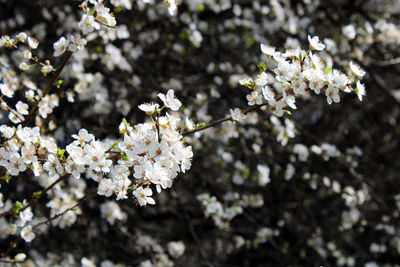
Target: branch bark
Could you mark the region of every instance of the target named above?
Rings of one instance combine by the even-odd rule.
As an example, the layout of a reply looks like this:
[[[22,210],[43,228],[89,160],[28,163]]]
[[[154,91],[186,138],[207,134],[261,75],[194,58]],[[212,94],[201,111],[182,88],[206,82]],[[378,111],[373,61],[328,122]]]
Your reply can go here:
[[[61,63],[58,67],[49,83],[48,84],[43,92],[42,97],[42,98],[49,94],[51,90],[60,76],[62,71],[63,70],[70,59],[73,53],[74,52],[68,51],[65,55],[62,62]],[[33,107],[26,118],[22,123],[23,127],[27,126],[36,114],[37,112],[40,100],[36,101]]]

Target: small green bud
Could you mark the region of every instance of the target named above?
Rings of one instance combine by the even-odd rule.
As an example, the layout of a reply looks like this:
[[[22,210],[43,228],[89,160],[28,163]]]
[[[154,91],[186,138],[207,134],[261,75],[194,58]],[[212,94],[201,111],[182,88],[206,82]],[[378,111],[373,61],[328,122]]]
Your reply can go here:
[[[43,193],[42,191],[37,191],[33,193],[33,196],[37,199],[41,198]]]
[[[64,157],[65,149],[62,149],[58,148],[57,151],[57,155],[56,153],[57,157],[57,158],[61,159],[62,158],[66,158]]]
[[[61,79],[57,81],[57,88],[60,88],[63,82],[63,80]]]
[[[129,157],[124,153],[122,151],[121,155],[121,159],[125,161],[129,161]]]
[[[197,129],[198,128],[201,128],[206,126],[206,123],[204,122],[202,123],[200,123],[196,124]]]

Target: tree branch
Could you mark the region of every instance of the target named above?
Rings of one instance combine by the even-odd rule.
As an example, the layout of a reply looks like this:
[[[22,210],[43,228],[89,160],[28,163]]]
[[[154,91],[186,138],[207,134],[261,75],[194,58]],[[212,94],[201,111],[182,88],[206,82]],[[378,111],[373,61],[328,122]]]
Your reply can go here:
[[[228,117],[223,118],[212,122],[202,127],[183,132],[181,135],[184,136],[190,135],[196,132],[202,131],[209,128],[213,127],[222,123],[226,121],[234,121],[232,118],[232,116],[228,116]],[[268,105],[268,103],[263,103],[263,104],[252,106],[254,107],[249,108],[242,112],[245,114],[245,115],[253,111],[255,111],[260,109],[264,106]]]
[[[81,204],[89,199],[93,198],[98,195],[96,194],[98,193],[94,193],[94,194],[89,195],[82,198],[78,201],[78,203],[60,213],[55,215],[47,220],[39,223],[33,226],[32,229],[35,230],[40,226],[44,224],[47,224],[53,220],[58,218],[62,216],[69,211],[70,211],[81,205]]]
[[[44,225],[42,224],[47,224],[53,220],[58,218],[62,216],[69,211],[73,210],[84,202],[98,195],[95,192],[94,194],[86,196],[80,199],[77,204],[76,204],[60,213],[55,215],[47,220],[44,221],[37,224],[32,227],[32,230],[37,230],[39,226]],[[20,242],[22,238],[20,234],[19,234],[17,238],[13,239],[15,240],[11,242],[9,247],[5,252],[0,254],[0,258],[3,258],[9,255],[12,251],[12,250],[16,248],[18,243]]]
[[[42,195],[46,193],[50,190],[57,184],[61,181],[70,176],[68,175],[64,175],[60,177],[55,181],[47,187],[41,191],[39,191],[40,193],[38,194]],[[32,198],[23,208],[18,211],[19,212],[23,211],[29,207],[33,206],[40,198],[40,197],[35,196],[35,193]],[[0,217],[9,215],[15,212],[12,209],[5,212],[1,213],[0,212]]]
[[[42,97],[42,98],[46,96],[51,90],[60,76],[61,73],[71,57],[73,53],[74,52],[68,51],[65,55],[60,65],[59,65],[52,78],[43,92]],[[39,104],[40,100],[36,101],[33,107],[28,115],[22,124],[23,127],[27,126],[36,114]]]

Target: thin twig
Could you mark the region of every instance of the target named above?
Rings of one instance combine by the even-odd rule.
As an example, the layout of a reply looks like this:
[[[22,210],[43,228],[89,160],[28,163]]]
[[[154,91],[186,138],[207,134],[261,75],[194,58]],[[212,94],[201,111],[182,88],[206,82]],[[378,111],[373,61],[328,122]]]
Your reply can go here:
[[[84,197],[79,200],[78,203],[60,213],[55,215],[47,220],[44,221],[37,224],[32,227],[32,230],[37,230],[39,226],[44,225],[42,224],[47,224],[53,220],[58,218],[62,216],[69,211],[73,210],[84,202],[98,195],[95,192],[94,194],[87,196]],[[21,240],[22,239],[20,233],[17,238],[13,239],[15,240],[11,242],[9,247],[4,253],[0,254],[0,258],[3,258],[9,255],[12,251],[14,249],[18,246],[17,245]]]
[[[70,176],[68,175],[64,175],[60,177],[55,181],[47,187],[41,191],[39,192],[41,193],[38,194],[43,195],[53,188],[53,187],[61,181]],[[23,208],[19,210],[19,212],[23,211],[29,207],[33,206],[40,198],[41,197],[38,197],[34,194],[32,198]],[[15,212],[12,209],[5,212],[1,213],[0,212],[0,217],[9,215]]]
[[[393,99],[398,104],[400,104],[400,102],[393,94],[393,93],[388,84],[387,85],[383,78],[378,75],[379,74],[373,73],[371,71],[371,76],[374,81],[383,89],[385,93]]]
[[[4,253],[0,254],[0,258],[3,258],[7,256],[11,253],[13,249],[17,247],[17,245],[21,240],[22,239],[20,235],[15,239],[13,239],[15,240],[11,242],[9,247],[8,248]]]
[[[20,114],[19,115],[17,111],[13,109],[4,101],[2,97],[0,97],[1,104],[2,103],[4,103],[7,110],[16,116],[20,121],[24,121],[24,119]]]
[[[44,63],[39,60],[39,59],[35,57],[31,57],[29,60],[31,60],[37,64],[38,64],[42,66],[46,66],[48,65]],[[23,50],[18,46],[16,44],[12,44],[11,46],[16,49],[22,53],[25,51]],[[57,71],[53,69],[50,71],[54,72]]]
[[[68,51],[65,55],[62,62],[61,63],[55,72],[52,78],[43,92],[42,97],[42,98],[46,96],[51,90],[59,78],[62,71],[68,62],[71,57],[73,53],[74,52]],[[27,116],[25,120],[22,124],[23,127],[27,126],[28,124],[33,118],[35,116],[38,109],[40,100],[39,100],[37,101],[36,101],[28,116]]]
[[[192,134],[196,132],[202,131],[209,128],[213,127],[222,123],[226,121],[234,121],[231,115],[227,117],[223,118],[212,122],[202,127],[183,132],[181,135],[184,136]],[[260,109],[264,106],[268,105],[268,103],[264,103],[262,104],[253,106],[253,107],[246,109],[248,110],[243,111],[243,115],[244,113],[245,115],[253,111],[259,110]]]
[[[4,260],[0,259],[0,263],[7,263],[14,264],[15,262],[16,261],[10,260]]]
[[[388,66],[393,65],[400,64],[400,58],[396,58],[387,60],[379,61],[375,61],[375,60],[371,62],[372,64],[380,66]]]
[[[89,195],[82,198],[76,204],[60,213],[55,215],[47,220],[46,220],[35,225],[31,228],[34,230],[38,229],[38,227],[44,224],[47,224],[53,220],[58,218],[62,216],[66,213],[73,210],[74,209],[79,206],[84,202],[88,200],[89,199],[93,198],[98,195],[96,194],[98,193],[94,193],[94,194]]]

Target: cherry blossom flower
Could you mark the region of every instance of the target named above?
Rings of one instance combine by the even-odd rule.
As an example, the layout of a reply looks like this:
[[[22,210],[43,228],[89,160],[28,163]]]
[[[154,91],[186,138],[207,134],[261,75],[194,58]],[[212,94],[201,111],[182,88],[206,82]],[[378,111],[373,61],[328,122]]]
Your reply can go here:
[[[72,35],[71,34],[70,39],[71,41],[68,47],[68,50],[73,51],[71,52],[79,51],[83,50],[86,44],[87,44],[87,40],[86,39],[81,37],[81,36],[76,37],[76,38]]]
[[[155,112],[156,112],[159,107],[159,104],[155,103],[144,103],[146,104],[142,104],[138,106],[140,110],[144,111],[147,115],[151,115]]]
[[[93,134],[89,134],[87,130],[85,129],[80,129],[77,136],[76,134],[75,134],[71,136],[75,139],[77,139],[77,141],[80,146],[84,146],[84,144],[89,142],[93,140],[95,138]]]
[[[275,48],[273,47],[262,44],[261,43],[260,48],[263,54],[267,55],[268,56],[273,56],[275,53]]]
[[[170,89],[169,89],[167,93],[167,95],[160,93],[157,95],[163,102],[165,106],[175,111],[178,111],[182,104],[181,103],[178,99],[176,99],[174,95],[174,90]]]
[[[26,166],[23,158],[17,153],[12,153],[9,158],[9,161],[7,165],[6,164],[6,168],[12,176],[16,176],[21,172],[25,171],[26,170]]]
[[[22,253],[18,253],[14,258],[15,261],[18,262],[23,262],[26,258],[27,257],[26,254]]]
[[[366,73],[365,71],[361,69],[358,65],[351,61],[350,62],[350,66],[351,72],[355,75],[359,77],[363,77]]]
[[[11,98],[15,95],[14,94],[16,88],[11,84],[0,83],[0,90],[2,94],[10,98]]]
[[[255,91],[254,90],[251,94],[246,96],[246,97],[248,101],[248,105],[253,106],[256,104],[259,105],[262,103],[262,97],[259,92]]]
[[[21,236],[24,240],[24,241],[29,243],[30,242],[34,239],[36,235],[33,232],[32,227],[33,226],[30,225],[26,226],[22,229],[20,234]]]
[[[257,170],[259,173],[258,179],[258,183],[260,186],[264,186],[270,182],[270,169],[267,165],[263,165],[259,164],[257,166]]]
[[[30,60],[32,58],[32,54],[30,50],[26,50],[21,54],[23,54],[23,58],[26,60]]]
[[[81,33],[85,34],[85,35],[95,30],[96,28],[96,30],[100,29],[100,24],[94,20],[96,19],[91,15],[87,14],[83,14],[85,15],[82,15],[81,20],[78,25],[79,29],[83,32]]]
[[[168,11],[171,16],[175,16],[177,13],[178,8],[177,7],[176,0],[164,0],[164,3],[165,1],[168,7]]]
[[[47,160],[43,166],[43,169],[47,171],[48,171],[49,175],[52,175],[56,173],[63,174],[64,170],[64,169],[60,162],[58,158],[52,154],[50,154]]]
[[[151,197],[150,196],[152,195],[152,191],[150,188],[146,188],[140,187],[133,191],[133,195],[137,198],[138,203],[140,206],[144,206],[148,204],[154,205],[155,203],[154,199]]]
[[[238,121],[239,122],[244,120],[245,118],[246,120],[246,115],[244,114],[243,113],[239,108],[235,108],[234,110],[230,109],[231,116],[234,121]]]
[[[339,90],[338,88],[331,85],[330,84],[326,90],[325,95],[326,95],[328,104],[332,104],[332,101],[336,103],[340,102]]]
[[[320,43],[319,38],[318,36],[315,36],[311,38],[310,34],[309,36],[308,34],[308,38],[310,45],[310,49],[314,50],[318,50],[320,51],[324,50],[325,46],[324,44]]]
[[[16,35],[16,39],[21,42],[25,42],[27,38],[27,34],[25,32],[21,32]]]
[[[27,115],[29,113],[28,110],[29,106],[25,103],[21,102],[23,101],[18,101],[16,105],[16,108],[19,113],[23,115]]]
[[[354,90],[356,93],[360,101],[362,101],[363,96],[367,95],[366,94],[365,91],[365,86],[359,81],[357,81],[356,88]]]
[[[113,194],[114,190],[114,188],[113,183],[111,179],[102,179],[99,184],[97,191],[97,192],[99,195],[103,195],[107,197],[109,197]]]
[[[269,106],[269,110],[275,115],[279,117],[283,115],[283,109],[285,106],[284,100],[282,99],[278,101],[277,101],[274,99],[270,99],[268,102]]]
[[[28,44],[30,48],[31,49],[33,50],[37,48],[39,44],[39,41],[36,39],[32,37],[28,37]]]
[[[67,49],[69,44],[69,40],[65,39],[65,37],[61,37],[58,41],[53,44],[54,52],[53,56],[56,57],[57,57],[63,54]]]
[[[31,221],[33,217],[33,213],[32,212],[31,207],[28,207],[28,208],[24,210],[19,213],[19,217],[21,220],[21,226],[24,226],[27,222]]]

